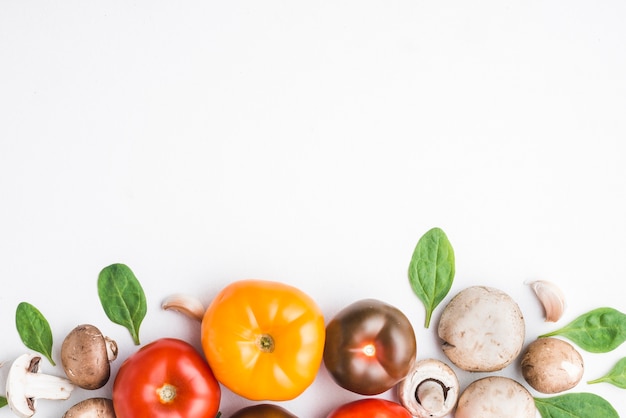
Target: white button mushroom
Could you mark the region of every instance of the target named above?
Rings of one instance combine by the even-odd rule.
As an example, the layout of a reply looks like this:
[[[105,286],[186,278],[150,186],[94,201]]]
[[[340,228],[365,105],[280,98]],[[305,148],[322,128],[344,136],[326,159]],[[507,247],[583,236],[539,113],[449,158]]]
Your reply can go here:
[[[443,342],[442,348],[447,357],[457,366],[465,371],[482,372],[490,372],[500,370],[507,366],[518,356],[522,349],[525,336],[525,325],[522,313],[516,302],[507,294],[497,289],[483,286],[472,286],[458,293],[443,310],[438,327],[438,333]]]
[[[415,417],[422,418],[442,418],[449,414],[456,406],[459,390],[458,378],[452,369],[444,363],[435,359],[425,359],[417,362],[404,380],[399,383],[398,390],[400,403]]]
[[[536,409],[533,397],[523,386],[514,380],[503,376],[490,376],[474,381],[461,394],[455,414],[455,418],[536,418]]]
[[[25,418],[35,415],[37,399],[64,400],[69,398],[74,386],[69,380],[59,377],[41,373],[39,366],[41,360],[41,356],[30,354],[24,354],[16,359],[13,363],[9,371],[6,384],[6,391],[8,403],[11,409],[18,417]]]
[[[555,338],[541,338],[530,343],[522,357],[521,366],[523,376],[530,386],[541,393],[550,394],[558,393],[575,387],[582,378],[584,370],[583,358],[577,350],[568,342]]]

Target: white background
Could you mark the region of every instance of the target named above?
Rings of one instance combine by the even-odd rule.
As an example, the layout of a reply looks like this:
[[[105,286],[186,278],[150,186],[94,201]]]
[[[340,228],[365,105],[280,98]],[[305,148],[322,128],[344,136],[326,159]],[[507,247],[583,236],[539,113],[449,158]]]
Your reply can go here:
[[[0,359],[8,363],[26,350],[13,324],[18,302],[34,303],[48,318],[55,336],[54,355],[58,361],[61,339],[78,323],[92,323],[119,342],[121,361],[136,350],[127,331],[107,319],[97,298],[96,281],[100,269],[114,262],[128,263],[144,286],[149,306],[140,334],[143,345],[160,337],[179,337],[199,345],[198,326],[174,313],[160,311],[161,300],[173,292],[196,293],[207,304],[226,283],[246,277],[280,280],[301,288],[317,301],[328,319],[346,305],[364,297],[375,297],[397,306],[413,321],[421,357],[441,357],[435,330],[441,306],[430,329],[423,328],[424,309],[408,285],[407,268],[418,237],[435,225],[445,230],[455,249],[457,274],[450,296],[471,284],[493,285],[517,299],[527,321],[527,342],[595,307],[611,306],[626,312],[622,283],[626,277],[626,4],[622,1],[315,1],[89,1],[1,1],[0,10]],[[333,407],[360,397],[337,387],[322,366],[315,383],[300,397],[282,405],[302,417],[323,418]],[[602,394],[622,414],[626,413],[626,392],[606,384],[587,386],[586,381],[606,373],[626,352],[626,344],[605,355],[583,353],[587,368],[582,383],[573,390]],[[567,295],[568,309],[559,324],[544,324],[542,308],[524,281],[544,278],[559,284]],[[68,402],[40,402],[40,417],[60,416],[71,404],[89,396],[110,395],[112,382],[97,392],[75,391]],[[248,403],[225,390],[221,408],[226,417]],[[498,374],[521,379],[517,362]],[[481,376],[459,372],[462,386]],[[63,371],[44,363],[44,372],[59,374]],[[13,416],[3,407],[0,418]],[[380,397],[395,398],[392,390]]]

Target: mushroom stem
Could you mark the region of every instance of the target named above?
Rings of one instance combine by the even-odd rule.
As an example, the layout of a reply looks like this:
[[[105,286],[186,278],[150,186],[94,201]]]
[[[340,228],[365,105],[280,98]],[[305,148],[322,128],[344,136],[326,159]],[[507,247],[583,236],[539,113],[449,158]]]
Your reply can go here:
[[[439,412],[443,407],[447,397],[447,392],[451,389],[445,386],[441,381],[434,379],[428,379],[421,382],[416,389],[416,399],[422,406],[426,410],[430,412]]]
[[[114,361],[117,357],[118,353],[118,347],[116,341],[113,340],[108,337],[105,337],[105,345],[107,354],[107,358],[109,362],[110,362]]]
[[[201,323],[205,312],[205,306],[196,298],[190,295],[178,294],[174,294],[165,299],[162,304],[162,309],[167,310],[173,310],[181,313],[188,317]]]
[[[68,399],[74,386],[69,380],[60,377],[38,373],[30,373],[25,375],[24,379],[25,389],[24,395],[29,398],[56,400],[63,400]]]

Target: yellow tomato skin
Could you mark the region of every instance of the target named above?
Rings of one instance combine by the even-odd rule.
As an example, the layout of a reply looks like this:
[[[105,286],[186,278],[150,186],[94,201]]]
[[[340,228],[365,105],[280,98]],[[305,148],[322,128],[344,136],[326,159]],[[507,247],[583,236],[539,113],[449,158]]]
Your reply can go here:
[[[293,399],[302,393],[314,380],[322,362],[325,337],[325,324],[322,312],[313,299],[299,289],[280,282],[257,280],[239,280],[225,287],[212,301],[203,318],[201,330],[201,343],[208,362],[217,380],[233,392],[250,400],[261,400],[280,401]]]

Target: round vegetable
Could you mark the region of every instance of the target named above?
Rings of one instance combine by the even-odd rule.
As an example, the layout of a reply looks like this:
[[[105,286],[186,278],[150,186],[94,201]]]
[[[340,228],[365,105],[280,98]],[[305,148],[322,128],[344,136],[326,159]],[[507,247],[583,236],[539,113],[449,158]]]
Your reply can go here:
[[[416,357],[416,339],[412,325],[403,313],[395,307],[375,299],[365,299],[351,304],[338,313],[326,327],[326,346],[324,350],[324,362],[333,379],[342,387],[358,394],[369,395],[379,394],[391,388],[406,376],[411,369]]]
[[[322,360],[325,336],[324,318],[321,310],[311,298],[297,288],[278,282],[255,280],[242,280],[230,284],[217,295],[208,308],[202,321],[201,341],[207,359],[218,381],[238,395],[253,400],[267,400],[280,401],[292,399],[298,396],[314,381]]]
[[[522,373],[528,384],[538,391],[547,394],[558,393],[575,387],[582,379],[584,368],[582,356],[572,345],[565,341],[555,338],[540,338],[529,344],[521,360]]]
[[[207,418],[214,418],[218,412],[221,394],[219,384],[204,359],[189,343],[174,338],[163,338],[146,345],[127,359],[120,368],[113,385],[113,402],[117,418],[184,418],[188,417]]]
[[[297,416],[292,414],[285,409],[277,405],[267,404],[260,404],[256,405],[247,407],[241,409],[231,416],[231,418],[297,418]]]
[[[337,408],[328,415],[327,418],[413,418],[407,409],[394,402],[382,399],[368,398],[350,402]]]
[[[443,342],[442,348],[447,357],[457,366],[463,370],[477,372],[490,372],[502,369],[514,361],[521,351],[523,346],[525,335],[525,323],[520,309],[516,302],[507,294],[497,289],[483,286],[473,286],[463,290],[457,294],[443,310],[438,327],[438,333]]]

